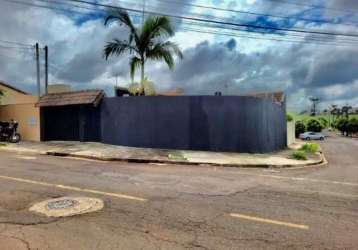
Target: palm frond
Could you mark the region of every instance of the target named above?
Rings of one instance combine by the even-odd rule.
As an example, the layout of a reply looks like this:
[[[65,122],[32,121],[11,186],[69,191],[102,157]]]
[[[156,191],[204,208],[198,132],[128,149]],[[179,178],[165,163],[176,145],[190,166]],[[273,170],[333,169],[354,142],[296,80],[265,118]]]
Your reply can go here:
[[[178,45],[175,43],[168,41],[164,43],[163,42],[162,47],[170,51],[180,58],[181,59],[183,59],[183,54]]]
[[[130,61],[130,76],[133,82],[134,76],[136,69],[140,67],[142,62],[140,58],[136,57],[132,57]]]
[[[104,56],[107,61],[109,57],[113,55],[117,55],[118,56],[128,51],[131,52],[136,49],[132,47],[132,46],[125,41],[121,41],[117,39],[114,39],[113,42],[109,42],[105,45],[104,50]]]
[[[170,69],[174,69],[174,61],[173,54],[177,55],[179,58],[183,58],[183,55],[179,48],[176,44],[169,41],[168,42],[162,43],[157,43],[153,48],[148,51],[146,55],[148,59],[157,60],[164,60]]]
[[[145,48],[152,43],[154,38],[161,37],[170,37],[174,35],[174,32],[169,18],[163,16],[161,17],[148,17],[145,22],[141,30],[140,29],[139,41],[139,45],[141,48]]]
[[[129,39],[130,43],[133,39],[137,42],[139,39],[139,37],[138,32],[133,23],[127,11],[120,9],[116,11],[110,11],[108,15],[105,19],[104,25],[106,26],[113,22],[119,22],[120,25],[125,25],[130,30]]]
[[[164,60],[170,69],[173,69],[174,67],[174,59],[171,53],[171,51],[165,48],[164,48],[158,44],[151,50],[147,52],[147,58],[150,59],[160,61],[160,60]]]

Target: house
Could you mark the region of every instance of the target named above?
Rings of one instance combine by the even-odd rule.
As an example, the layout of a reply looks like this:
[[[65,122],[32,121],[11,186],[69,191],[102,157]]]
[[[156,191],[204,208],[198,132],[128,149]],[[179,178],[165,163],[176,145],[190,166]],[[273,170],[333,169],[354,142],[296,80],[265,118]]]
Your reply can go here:
[[[121,97],[125,89],[119,89],[119,97],[105,97],[103,90],[92,90],[78,91],[50,94],[41,97],[38,104],[41,114],[41,139],[45,141],[52,140],[83,141],[91,141],[109,144],[135,147],[215,151],[255,153],[265,153],[285,148],[287,144],[287,134],[285,97],[283,93],[259,94],[248,96],[182,96],[171,93],[165,96],[139,96]]]
[[[0,105],[22,104],[34,103],[38,100],[37,97],[33,96],[30,94],[26,92],[8,84],[4,82],[0,81],[0,89],[3,93],[5,95],[1,97],[0,101]]]
[[[105,95],[102,90],[83,90],[81,91],[76,91],[53,93],[41,97],[37,105],[40,109],[41,115],[41,140],[46,141],[54,140],[65,141],[100,141],[100,114],[99,105]]]
[[[40,115],[39,108],[35,107],[35,105],[38,101],[38,97],[32,95],[9,84],[0,81],[0,89],[3,93],[3,96],[0,97],[0,120],[4,121],[15,120],[19,123],[18,131],[21,135],[23,140],[36,141],[40,141]]]

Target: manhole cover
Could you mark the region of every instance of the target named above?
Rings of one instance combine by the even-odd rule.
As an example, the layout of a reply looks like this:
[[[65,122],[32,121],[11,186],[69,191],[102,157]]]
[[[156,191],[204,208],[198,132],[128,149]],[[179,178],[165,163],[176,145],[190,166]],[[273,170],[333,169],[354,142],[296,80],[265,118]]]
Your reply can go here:
[[[49,217],[63,217],[70,216],[87,213],[97,211],[102,209],[104,205],[102,200],[94,198],[80,197],[64,197],[48,200],[34,204],[29,210],[32,212],[37,212],[45,215]]]
[[[78,204],[78,201],[73,199],[65,199],[61,200],[48,202],[47,206],[48,208],[49,209],[62,209],[71,208]]]

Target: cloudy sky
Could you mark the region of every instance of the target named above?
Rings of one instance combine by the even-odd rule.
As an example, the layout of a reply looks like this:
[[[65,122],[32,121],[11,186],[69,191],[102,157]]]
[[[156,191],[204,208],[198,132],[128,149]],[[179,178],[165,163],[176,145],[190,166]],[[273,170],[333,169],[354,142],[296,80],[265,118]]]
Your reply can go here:
[[[184,54],[184,60],[177,61],[175,71],[170,71],[164,64],[156,62],[148,62],[146,74],[150,80],[154,81],[160,91],[180,88],[190,95],[212,94],[217,91],[233,95],[255,92],[282,90],[288,95],[288,109],[294,111],[301,111],[307,108],[309,104],[308,97],[313,96],[321,98],[321,109],[331,104],[358,106],[358,14],[358,0],[305,0],[301,1],[279,0],[146,0],[146,11],[178,16],[190,17],[248,25],[251,27],[224,26],[217,24],[177,19],[171,19],[176,28],[176,35],[171,39],[179,45]],[[104,60],[102,55],[103,45],[114,38],[126,39],[128,33],[125,28],[114,25],[104,28],[103,21],[104,13],[103,8],[67,0],[0,0],[0,80],[34,93],[36,89],[34,50],[12,42],[31,45],[38,41],[41,47],[48,44],[50,53],[50,83],[66,83],[77,89],[100,88],[105,89],[110,96],[117,78],[120,85],[125,86],[129,83],[128,56]],[[142,0],[87,0],[101,4],[115,5],[140,11],[143,7]],[[354,36],[321,35],[312,33],[312,31],[349,34]],[[135,23],[140,24],[142,19],[139,13],[130,12]],[[295,32],[285,31],[294,29],[305,32]],[[271,28],[267,29],[254,28],[258,26]]]

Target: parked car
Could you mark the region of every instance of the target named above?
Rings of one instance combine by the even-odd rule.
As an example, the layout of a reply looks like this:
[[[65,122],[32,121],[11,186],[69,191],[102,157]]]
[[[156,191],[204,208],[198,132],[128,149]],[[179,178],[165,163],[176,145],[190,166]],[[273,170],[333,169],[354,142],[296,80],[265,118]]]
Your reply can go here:
[[[325,137],[322,133],[318,132],[306,132],[299,135],[299,137],[300,139],[305,140],[324,140],[325,138]]]

